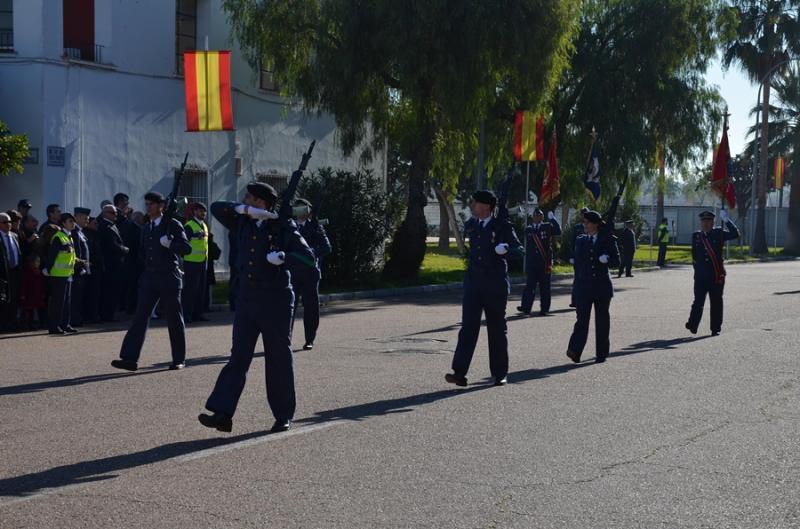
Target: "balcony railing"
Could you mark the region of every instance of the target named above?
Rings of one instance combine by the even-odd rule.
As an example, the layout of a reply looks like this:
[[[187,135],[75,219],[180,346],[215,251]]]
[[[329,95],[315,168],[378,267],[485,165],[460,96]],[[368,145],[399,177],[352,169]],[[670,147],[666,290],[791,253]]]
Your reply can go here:
[[[70,45],[64,47],[64,56],[69,59],[78,60],[103,64],[103,52],[104,46],[92,43],[88,44],[70,43]]]
[[[4,29],[0,31],[0,50],[13,50],[13,30],[8,30]]]

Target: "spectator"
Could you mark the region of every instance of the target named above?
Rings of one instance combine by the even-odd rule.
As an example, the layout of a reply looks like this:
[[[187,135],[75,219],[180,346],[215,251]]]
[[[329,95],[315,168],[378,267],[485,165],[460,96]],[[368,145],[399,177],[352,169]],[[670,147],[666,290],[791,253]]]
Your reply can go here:
[[[37,232],[39,223],[38,219],[32,215],[27,215],[22,218],[19,239],[24,260],[29,255],[36,252],[36,245],[37,247],[39,237]]]
[[[114,197],[114,205],[117,209],[117,215],[116,224],[124,245],[129,248],[129,252],[125,255],[122,272],[122,294],[119,308],[129,314],[133,314],[135,310],[137,301],[139,277],[141,273],[141,267],[139,257],[139,249],[141,237],[141,228],[131,218],[133,211],[129,204],[129,196],[123,193],[117,193]]]
[[[58,232],[54,235],[48,248],[47,256],[42,265],[42,273],[48,277],[48,283],[50,287],[50,296],[48,302],[48,325],[50,334],[61,335],[78,332],[71,325],[71,289],[76,261],[75,250],[71,235],[75,225],[73,214],[63,213],[60,219]]]
[[[18,332],[18,311],[22,263],[22,255],[17,236],[11,229],[11,217],[6,213],[0,213],[0,330],[7,332]]]
[[[100,314],[102,321],[109,322],[115,321],[115,313],[122,297],[123,287],[123,274],[125,257],[129,252],[129,248],[124,243],[115,222],[117,218],[117,209],[112,205],[107,205],[103,207],[99,230],[99,238],[104,266],[101,289],[102,295]]]
[[[32,210],[32,203],[27,199],[22,199],[18,202],[17,209],[22,217],[28,216],[31,208]]]
[[[11,218],[11,231],[19,236],[22,217],[20,213],[16,210],[11,209],[6,212]]]
[[[82,307],[83,319],[84,323],[96,323],[100,321],[100,315],[101,293],[104,264],[99,234],[99,219],[95,217],[89,217],[87,226],[84,232],[88,242],[89,250],[89,262],[91,272],[88,277],[85,285],[83,305]]]
[[[21,321],[23,330],[33,330],[40,328],[45,319],[44,312],[46,306],[45,301],[45,281],[40,269],[40,258],[34,253],[27,255],[25,262],[25,269],[22,276],[21,295],[20,299],[21,309]]]

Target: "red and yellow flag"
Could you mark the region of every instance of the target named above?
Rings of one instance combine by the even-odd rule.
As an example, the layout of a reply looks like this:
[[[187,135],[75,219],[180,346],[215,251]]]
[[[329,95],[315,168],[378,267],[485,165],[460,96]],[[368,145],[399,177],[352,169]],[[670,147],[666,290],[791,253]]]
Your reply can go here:
[[[539,115],[538,119],[532,111],[517,111],[515,119],[514,136],[514,152],[515,160],[520,161],[531,161],[544,160],[544,115]]]
[[[187,132],[201,131],[234,130],[231,99],[230,60],[230,51],[186,51],[184,55],[184,67],[185,95]]]
[[[548,155],[541,189],[539,202],[543,204],[549,204],[555,201],[558,197],[560,193],[560,178],[557,157],[557,143],[556,134],[554,130],[549,148]]]
[[[778,190],[782,189],[784,185],[784,177],[785,163],[784,158],[779,156],[775,159],[774,174],[775,189]]]

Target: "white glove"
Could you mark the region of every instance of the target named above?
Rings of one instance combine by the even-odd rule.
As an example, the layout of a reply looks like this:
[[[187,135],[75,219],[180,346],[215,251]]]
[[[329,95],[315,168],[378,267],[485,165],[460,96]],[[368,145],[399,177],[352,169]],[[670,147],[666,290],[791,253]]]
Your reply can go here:
[[[505,255],[508,251],[509,245],[506,243],[499,243],[495,248],[495,252],[499,255]]]
[[[279,215],[271,211],[265,210],[242,204],[238,204],[234,209],[237,213],[242,214],[246,214],[252,218],[259,219],[278,219]]]
[[[606,264],[609,262],[609,256],[605,254],[601,255],[600,255],[598,259],[601,263]]]
[[[49,276],[49,273],[47,269],[45,268],[46,269],[42,269],[42,275],[47,276]]]
[[[569,261],[569,263],[574,265],[575,261],[574,258],[570,258]]]
[[[730,218],[728,212],[724,209],[723,208],[720,212],[720,217],[723,222],[726,223],[728,222]]]
[[[548,213],[548,219],[553,220],[556,218],[553,212],[551,211],[549,212]]]
[[[169,248],[171,243],[171,239],[169,236],[165,235],[160,238],[160,243],[163,247],[168,248]]]
[[[278,266],[282,265],[285,261],[285,253],[281,251],[281,252],[276,251],[272,251],[267,254],[267,259],[269,263],[273,265]]]

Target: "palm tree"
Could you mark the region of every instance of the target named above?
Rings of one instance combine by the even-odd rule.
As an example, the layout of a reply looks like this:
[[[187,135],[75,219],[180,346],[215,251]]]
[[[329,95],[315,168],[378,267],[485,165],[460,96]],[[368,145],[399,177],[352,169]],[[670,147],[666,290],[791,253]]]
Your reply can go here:
[[[732,29],[733,38],[726,44],[723,56],[723,65],[726,69],[736,62],[754,83],[762,83],[762,115],[759,162],[757,184],[757,202],[756,227],[753,235],[752,252],[756,254],[768,253],[765,222],[770,113],[770,75],[785,71],[787,61],[800,55],[800,0],[733,0],[723,13],[733,22]]]
[[[773,111],[772,126],[772,136],[770,145],[772,152],[784,155],[786,166],[790,169],[789,173],[793,175],[790,196],[788,230],[785,245],[785,253],[800,254],[800,173],[798,169],[800,165],[800,66],[795,66],[775,80],[774,85],[778,103]]]

